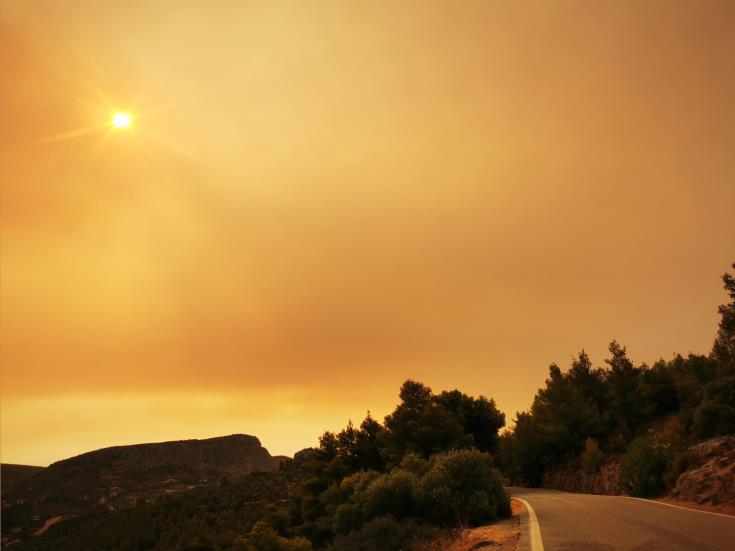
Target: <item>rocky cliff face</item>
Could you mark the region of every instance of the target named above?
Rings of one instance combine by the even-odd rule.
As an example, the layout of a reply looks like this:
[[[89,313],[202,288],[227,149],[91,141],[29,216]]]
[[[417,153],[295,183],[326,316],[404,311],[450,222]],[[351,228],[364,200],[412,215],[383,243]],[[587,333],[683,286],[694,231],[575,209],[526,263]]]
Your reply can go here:
[[[675,486],[671,494],[674,498],[699,504],[716,505],[735,505],[735,435],[730,435],[709,440],[689,448],[689,467],[677,478]]]

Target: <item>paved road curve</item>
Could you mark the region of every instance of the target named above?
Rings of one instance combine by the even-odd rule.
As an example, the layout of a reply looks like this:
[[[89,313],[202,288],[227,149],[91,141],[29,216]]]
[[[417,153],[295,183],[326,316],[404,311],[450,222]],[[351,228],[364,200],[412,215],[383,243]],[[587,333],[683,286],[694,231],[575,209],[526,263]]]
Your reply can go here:
[[[537,517],[544,551],[735,551],[735,518],[672,507],[653,502],[625,497],[576,494],[537,489],[511,488],[511,494],[530,503]]]

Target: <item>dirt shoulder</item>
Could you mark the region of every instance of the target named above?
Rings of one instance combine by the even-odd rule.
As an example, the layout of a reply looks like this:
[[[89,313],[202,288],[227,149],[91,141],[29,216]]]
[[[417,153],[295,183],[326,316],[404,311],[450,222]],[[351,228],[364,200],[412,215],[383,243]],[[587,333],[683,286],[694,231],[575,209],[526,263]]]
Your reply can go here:
[[[499,551],[516,551],[520,535],[520,513],[523,506],[517,500],[511,500],[512,515],[509,519],[504,519],[490,525],[463,530],[460,535],[441,547],[442,551],[471,551],[488,548]]]

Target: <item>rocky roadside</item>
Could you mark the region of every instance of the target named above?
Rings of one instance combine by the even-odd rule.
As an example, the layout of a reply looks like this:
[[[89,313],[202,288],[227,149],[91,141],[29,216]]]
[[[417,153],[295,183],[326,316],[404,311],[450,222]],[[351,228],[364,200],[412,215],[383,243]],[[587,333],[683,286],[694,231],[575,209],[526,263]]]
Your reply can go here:
[[[728,514],[735,514],[735,435],[728,435],[711,439],[690,447],[678,460],[682,462],[681,471],[670,494],[659,501],[681,506]],[[571,462],[551,470],[545,474],[543,487],[571,492],[588,493],[606,495],[620,495],[625,494],[620,478],[620,459],[613,459],[601,467],[598,473],[590,474],[584,473],[578,462]]]
[[[731,514],[735,513],[735,434],[712,439],[690,447],[686,455],[687,467],[676,480],[675,486],[670,495],[671,501],[692,503],[710,510],[726,511]]]

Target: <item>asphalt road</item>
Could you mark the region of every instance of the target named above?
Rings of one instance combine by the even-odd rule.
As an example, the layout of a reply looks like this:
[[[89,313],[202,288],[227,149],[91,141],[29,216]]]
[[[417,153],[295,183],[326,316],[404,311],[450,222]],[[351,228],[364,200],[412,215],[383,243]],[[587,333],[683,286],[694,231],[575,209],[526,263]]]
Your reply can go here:
[[[544,551],[719,551],[735,551],[735,518],[669,506],[654,502],[626,497],[576,494],[537,489],[511,488],[511,495],[529,502],[537,519]],[[530,515],[529,527],[522,536],[525,549],[540,551],[538,544],[534,550],[529,541],[533,528],[533,515]]]

